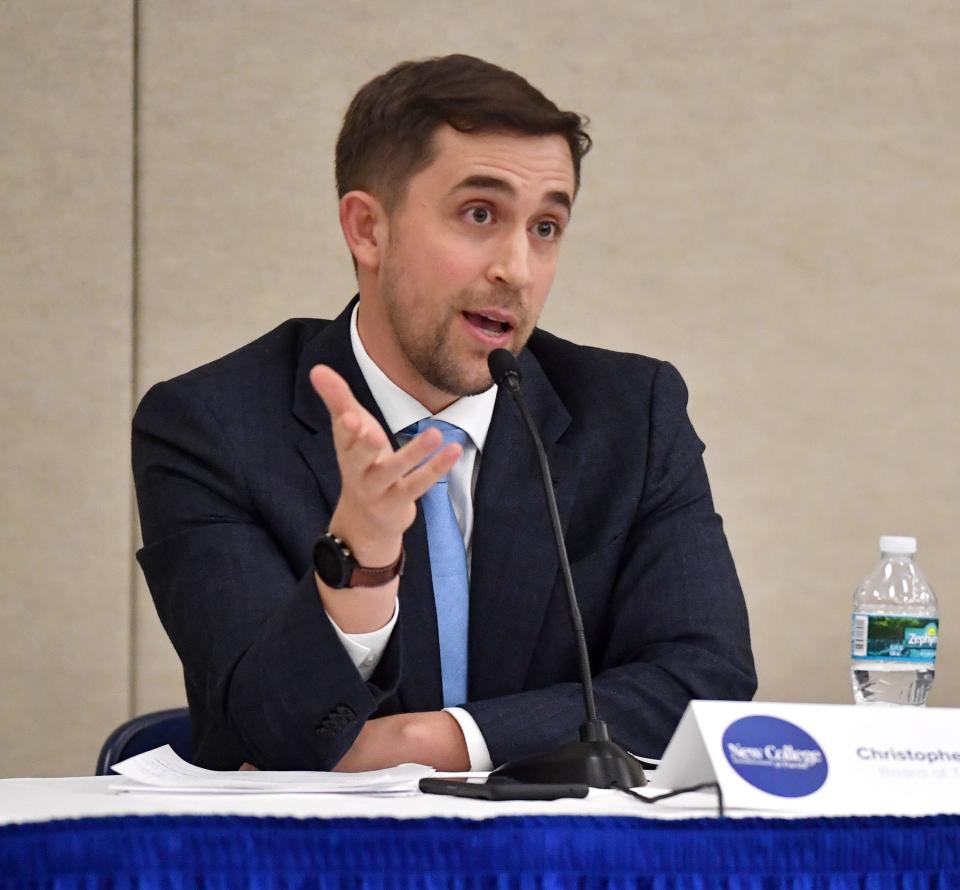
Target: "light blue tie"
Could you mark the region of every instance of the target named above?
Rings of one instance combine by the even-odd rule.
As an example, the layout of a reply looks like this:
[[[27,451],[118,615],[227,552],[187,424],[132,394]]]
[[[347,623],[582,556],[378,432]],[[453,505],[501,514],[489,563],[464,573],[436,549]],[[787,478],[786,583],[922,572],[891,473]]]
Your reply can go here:
[[[469,603],[469,589],[464,541],[449,494],[448,476],[444,476],[422,496],[421,502],[426,524],[439,637],[444,707],[460,705],[467,701],[467,662]],[[436,428],[443,434],[444,445],[454,442],[464,446],[467,434],[464,430],[443,421],[427,418],[405,429],[400,436],[411,437],[429,428]]]

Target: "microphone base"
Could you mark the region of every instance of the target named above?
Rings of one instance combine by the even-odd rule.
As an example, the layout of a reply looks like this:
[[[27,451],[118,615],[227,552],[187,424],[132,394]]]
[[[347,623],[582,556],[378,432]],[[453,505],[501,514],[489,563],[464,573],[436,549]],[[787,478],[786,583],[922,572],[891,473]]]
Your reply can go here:
[[[581,729],[581,741],[563,746],[553,751],[504,763],[490,774],[490,779],[504,778],[524,783],[541,784],[583,784],[596,788],[622,787],[627,788],[642,787],[648,782],[641,764],[620,746],[608,739],[605,725],[597,720],[594,725],[587,723]]]

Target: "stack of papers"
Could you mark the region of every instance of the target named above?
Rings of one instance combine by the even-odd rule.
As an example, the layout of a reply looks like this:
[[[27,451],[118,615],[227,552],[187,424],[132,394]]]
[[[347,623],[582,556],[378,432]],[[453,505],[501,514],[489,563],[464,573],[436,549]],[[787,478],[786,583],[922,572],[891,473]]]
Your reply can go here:
[[[343,773],[308,771],[242,771],[220,772],[197,767],[181,759],[168,744],[113,765],[113,770],[125,777],[128,781],[109,786],[114,790],[125,793],[155,794],[160,793],[191,794],[305,794],[324,793],[343,794],[358,793],[394,796],[418,793],[418,780],[436,772],[432,767],[416,764],[403,764],[389,769],[355,773]]]

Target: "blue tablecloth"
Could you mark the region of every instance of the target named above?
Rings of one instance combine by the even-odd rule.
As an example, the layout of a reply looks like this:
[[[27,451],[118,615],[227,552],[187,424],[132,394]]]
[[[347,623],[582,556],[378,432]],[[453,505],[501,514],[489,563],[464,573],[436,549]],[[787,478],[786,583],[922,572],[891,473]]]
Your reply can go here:
[[[874,890],[960,887],[960,817],[805,819],[796,820],[728,819],[659,820],[586,817],[507,817],[478,821],[455,819],[311,819],[191,816],[80,819],[0,827],[0,888],[165,888],[391,888],[628,888],[763,888],[860,888]]]

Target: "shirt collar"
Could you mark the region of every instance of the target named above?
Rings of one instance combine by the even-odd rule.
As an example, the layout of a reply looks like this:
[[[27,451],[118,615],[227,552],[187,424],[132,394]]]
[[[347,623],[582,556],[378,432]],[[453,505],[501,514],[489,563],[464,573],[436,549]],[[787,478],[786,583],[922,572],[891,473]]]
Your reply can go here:
[[[468,434],[478,451],[482,452],[492,417],[498,389],[494,386],[477,395],[462,397],[435,415],[391,380],[379,367],[368,354],[359,335],[357,321],[360,303],[358,301],[352,312],[350,326],[351,343],[354,355],[370,392],[377,403],[390,430],[394,435],[416,422],[432,416],[460,427]]]

